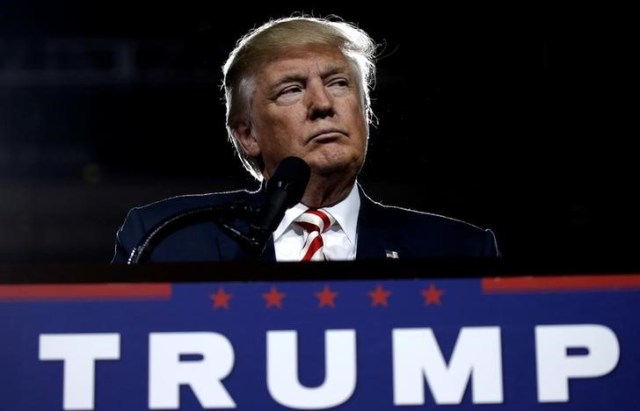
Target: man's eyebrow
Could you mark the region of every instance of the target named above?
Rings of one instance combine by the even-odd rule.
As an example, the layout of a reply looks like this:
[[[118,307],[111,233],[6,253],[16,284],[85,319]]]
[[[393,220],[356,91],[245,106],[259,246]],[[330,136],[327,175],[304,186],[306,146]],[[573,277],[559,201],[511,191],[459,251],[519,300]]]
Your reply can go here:
[[[307,75],[302,73],[289,73],[275,79],[270,86],[270,89],[274,89],[283,84],[291,82],[305,82],[307,78]],[[321,74],[321,78],[325,79],[336,74],[346,73],[350,73],[349,66],[345,65],[332,65],[322,70]]]
[[[292,73],[290,74],[286,74],[282,76],[275,79],[272,83],[270,87],[271,88],[275,88],[285,83],[294,82],[303,82],[306,80],[306,76],[304,74],[298,73]]]
[[[321,76],[323,79],[331,76],[337,74],[347,73],[350,74],[350,71],[349,66],[345,65],[332,65],[323,70]]]

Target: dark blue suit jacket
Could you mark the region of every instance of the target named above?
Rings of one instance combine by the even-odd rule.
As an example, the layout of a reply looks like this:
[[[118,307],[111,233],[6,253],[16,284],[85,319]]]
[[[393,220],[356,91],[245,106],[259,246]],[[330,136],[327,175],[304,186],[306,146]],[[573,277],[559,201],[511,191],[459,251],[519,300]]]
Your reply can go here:
[[[461,221],[433,214],[382,205],[371,200],[361,191],[361,206],[357,227],[358,232],[357,259],[448,257],[495,257],[499,254],[495,237],[492,232]],[[272,238],[268,243],[262,256],[255,258],[211,221],[186,227],[170,235],[156,246],[150,256],[150,262],[188,262],[246,261],[255,260],[275,261],[275,252]],[[116,251],[112,262],[126,262],[130,254],[147,232],[162,221],[187,210],[202,207],[211,207],[237,201],[257,207],[263,205],[264,189],[256,192],[243,191],[174,197],[133,209],[128,214],[124,223],[117,232]]]

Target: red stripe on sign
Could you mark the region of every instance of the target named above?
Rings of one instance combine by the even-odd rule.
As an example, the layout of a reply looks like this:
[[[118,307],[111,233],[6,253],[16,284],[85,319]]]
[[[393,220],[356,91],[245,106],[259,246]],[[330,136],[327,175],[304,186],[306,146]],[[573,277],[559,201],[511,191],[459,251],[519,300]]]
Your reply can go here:
[[[626,275],[568,276],[521,277],[511,278],[482,278],[482,285],[483,292],[490,293],[527,292],[579,291],[600,290],[640,289],[640,275],[636,274],[630,274]]]
[[[147,284],[115,284],[108,284],[34,285],[0,285],[0,301],[45,300],[103,300],[170,299],[172,294],[172,288],[170,283]]]

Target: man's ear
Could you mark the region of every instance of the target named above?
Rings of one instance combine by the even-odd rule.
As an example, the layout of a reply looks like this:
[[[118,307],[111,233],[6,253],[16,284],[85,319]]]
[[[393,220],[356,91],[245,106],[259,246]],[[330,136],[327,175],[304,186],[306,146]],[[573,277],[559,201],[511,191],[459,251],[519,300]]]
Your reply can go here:
[[[234,121],[231,127],[232,134],[242,149],[246,156],[251,157],[257,157],[260,155],[261,151],[257,141],[253,133],[252,125],[248,120],[239,119]]]

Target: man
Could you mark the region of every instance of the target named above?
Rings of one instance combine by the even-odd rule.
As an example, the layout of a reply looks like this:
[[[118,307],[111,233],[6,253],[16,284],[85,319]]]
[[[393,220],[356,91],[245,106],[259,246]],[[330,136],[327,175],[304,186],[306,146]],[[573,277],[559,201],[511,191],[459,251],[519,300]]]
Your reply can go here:
[[[266,187],[281,161],[288,156],[301,157],[310,167],[310,178],[300,202],[288,209],[260,256],[245,248],[213,222],[200,222],[175,231],[153,248],[149,261],[230,261],[256,259],[283,261],[437,257],[491,257],[499,255],[493,232],[450,218],[378,204],[369,199],[355,180],[365,160],[371,115],[369,93],[375,70],[373,62],[375,44],[365,32],[345,22],[305,17],[294,17],[272,21],[252,31],[240,41],[223,68],[227,110],[227,127],[230,139],[247,170],[264,183],[261,190],[176,197],[131,210],[118,233],[114,262],[125,262],[147,232],[172,216],[198,207],[213,207],[234,202],[260,207],[264,201]]]

